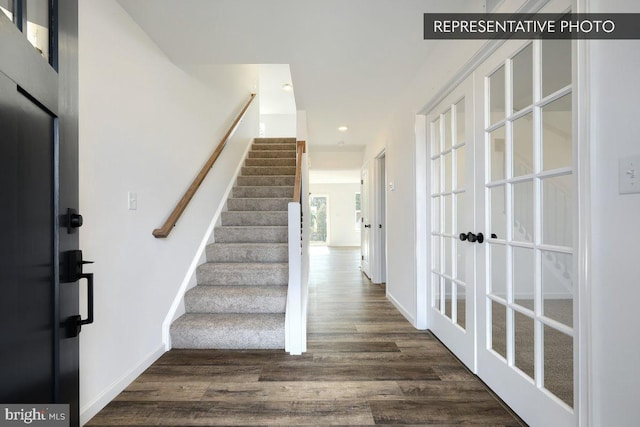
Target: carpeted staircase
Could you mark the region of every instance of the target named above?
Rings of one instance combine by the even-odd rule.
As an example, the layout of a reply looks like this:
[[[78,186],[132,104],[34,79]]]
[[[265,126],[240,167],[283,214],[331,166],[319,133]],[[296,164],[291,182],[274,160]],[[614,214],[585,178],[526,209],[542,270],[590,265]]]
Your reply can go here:
[[[227,210],[222,213],[219,226],[214,229],[214,243],[206,247],[207,262],[197,268],[197,286],[187,291],[184,298],[186,313],[174,322],[170,328],[173,348],[262,349],[285,349],[285,312],[288,279],[287,214],[288,204],[292,199],[295,174],[296,150],[296,138],[256,138],[227,203]]]

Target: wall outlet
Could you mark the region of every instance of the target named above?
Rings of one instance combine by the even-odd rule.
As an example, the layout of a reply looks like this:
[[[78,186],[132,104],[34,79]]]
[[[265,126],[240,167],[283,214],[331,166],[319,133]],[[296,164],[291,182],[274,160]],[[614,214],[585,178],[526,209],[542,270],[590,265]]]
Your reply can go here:
[[[137,210],[137,193],[133,192],[128,192],[128,209],[131,210]]]
[[[640,155],[626,157],[619,160],[619,193],[623,194],[640,193]]]

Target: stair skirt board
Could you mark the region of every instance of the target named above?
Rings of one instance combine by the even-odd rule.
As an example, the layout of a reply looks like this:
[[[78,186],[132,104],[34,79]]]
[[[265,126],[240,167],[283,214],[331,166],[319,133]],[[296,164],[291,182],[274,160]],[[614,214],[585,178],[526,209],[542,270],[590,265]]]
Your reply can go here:
[[[206,262],[196,268],[197,285],[184,294],[185,314],[174,321],[169,330],[173,348],[212,349],[285,349],[285,315],[288,279],[288,203],[292,200],[295,177],[296,138],[255,138],[227,201],[226,210],[221,213],[219,225],[214,228],[214,243],[206,246]]]

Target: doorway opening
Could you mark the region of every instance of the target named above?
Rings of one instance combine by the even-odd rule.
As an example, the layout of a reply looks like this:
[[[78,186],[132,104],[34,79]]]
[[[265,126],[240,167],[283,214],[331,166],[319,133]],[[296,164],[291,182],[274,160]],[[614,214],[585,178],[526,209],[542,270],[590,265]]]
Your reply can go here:
[[[327,245],[329,235],[328,196],[326,195],[311,195],[310,200],[311,223],[310,230],[310,243],[317,245]]]

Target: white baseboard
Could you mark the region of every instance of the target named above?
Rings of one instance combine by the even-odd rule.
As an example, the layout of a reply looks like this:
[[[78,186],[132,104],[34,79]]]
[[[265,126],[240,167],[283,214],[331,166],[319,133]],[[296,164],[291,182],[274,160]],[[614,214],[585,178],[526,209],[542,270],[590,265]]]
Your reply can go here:
[[[84,425],[90,420],[140,375],[159,358],[165,353],[165,345],[163,343],[136,366],[130,370],[123,376],[109,385],[92,401],[81,407],[80,412],[80,426]]]
[[[400,312],[413,326],[417,328],[416,320],[414,316],[410,314],[410,312],[401,304],[389,293],[387,292],[386,296],[387,298]]]

